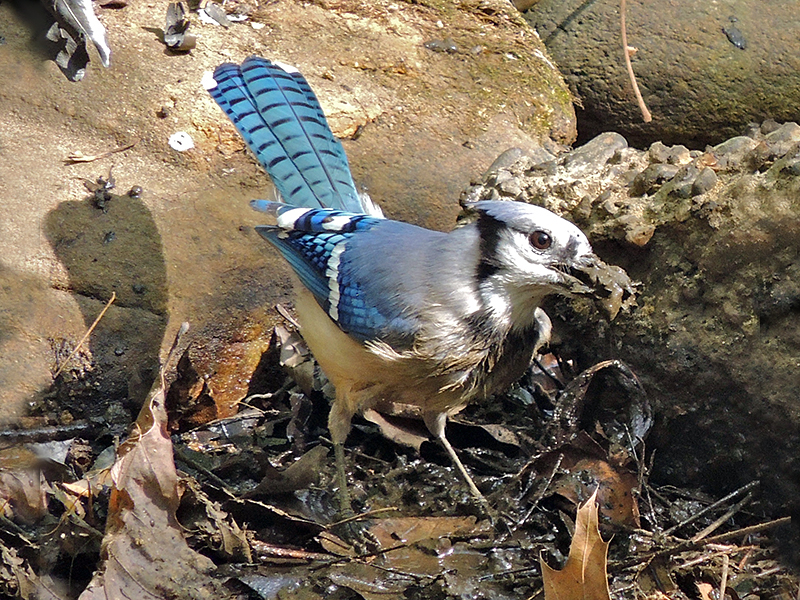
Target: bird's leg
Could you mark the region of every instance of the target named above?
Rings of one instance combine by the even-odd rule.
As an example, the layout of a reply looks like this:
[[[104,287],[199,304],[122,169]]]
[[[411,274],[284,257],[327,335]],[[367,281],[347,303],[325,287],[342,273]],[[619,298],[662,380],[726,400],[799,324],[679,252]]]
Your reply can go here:
[[[337,396],[331,408],[328,419],[329,430],[333,442],[340,513],[346,518],[353,515],[347,483],[347,468],[344,449],[344,444],[351,428],[351,420],[354,413],[347,411],[346,402]]]
[[[424,416],[425,423],[430,432],[437,438],[450,456],[453,462],[466,482],[472,495],[484,505],[486,505],[486,500],[477,487],[453,448],[446,437],[445,432],[447,417],[446,413],[426,413]]]

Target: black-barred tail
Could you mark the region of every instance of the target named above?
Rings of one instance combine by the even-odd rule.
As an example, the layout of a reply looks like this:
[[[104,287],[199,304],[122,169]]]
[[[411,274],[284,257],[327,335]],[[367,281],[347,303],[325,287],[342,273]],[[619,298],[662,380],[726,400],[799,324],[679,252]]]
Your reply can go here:
[[[356,213],[365,211],[351,175],[346,155],[341,144],[332,133],[316,96],[303,76],[294,68],[257,57],[249,57],[240,65],[225,63],[204,78],[204,86],[232,121],[250,148],[267,171],[285,202],[296,206],[312,208],[330,208]]]

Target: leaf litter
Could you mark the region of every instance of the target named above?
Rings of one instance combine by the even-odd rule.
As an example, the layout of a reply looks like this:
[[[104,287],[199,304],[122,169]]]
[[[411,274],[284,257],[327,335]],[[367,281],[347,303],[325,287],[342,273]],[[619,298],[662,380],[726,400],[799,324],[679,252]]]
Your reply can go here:
[[[66,460],[62,443],[44,446],[51,456],[0,452],[0,493],[4,507],[0,539],[0,592],[24,598],[428,598],[675,598],[727,598],[795,597],[798,583],[776,560],[768,535],[788,519],[768,522],[753,507],[755,483],[718,500],[699,492],[651,484],[644,440],[654,417],[636,376],[623,363],[608,360],[570,377],[571,364],[552,355],[543,357],[522,383],[504,396],[469,408],[452,423],[452,439],[496,513],[488,516],[460,484],[438,446],[425,439],[412,421],[391,422],[399,433],[390,444],[382,434],[391,431],[376,417],[357,421],[349,448],[356,519],[340,523],[336,510],[333,470],[324,438],[328,385],[295,332],[281,327],[263,361],[297,378],[273,379],[269,389],[254,389],[235,416],[198,424],[196,412],[183,422],[179,395],[167,414],[165,374],[150,396],[125,442],[102,452],[102,434],[94,442],[94,465],[85,470]],[[191,363],[186,354],[167,375],[188,399],[194,387],[176,384]],[[79,446],[81,441],[67,437],[65,444]]]

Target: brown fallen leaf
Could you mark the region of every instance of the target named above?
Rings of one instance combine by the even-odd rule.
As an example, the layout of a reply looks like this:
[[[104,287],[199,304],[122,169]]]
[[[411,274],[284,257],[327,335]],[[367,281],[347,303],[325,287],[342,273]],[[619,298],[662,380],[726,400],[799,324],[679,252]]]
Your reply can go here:
[[[15,521],[30,525],[36,522],[48,513],[47,486],[39,470],[34,468],[28,469],[19,469],[0,472],[0,510],[4,516]]]
[[[712,600],[713,586],[707,583],[697,582],[696,585],[700,594],[702,600]]]
[[[268,464],[265,476],[255,489],[245,495],[246,498],[290,493],[301,489],[305,489],[314,484],[318,483],[323,463],[328,454],[328,450],[323,446],[317,446],[307,452],[295,462],[282,471]]]
[[[540,555],[540,561],[546,600],[610,600],[607,573],[607,553],[609,544],[602,539],[598,527],[598,511],[595,492],[585,504],[578,508],[574,533],[567,562],[562,570],[558,571],[548,566]]]
[[[604,531],[608,532],[608,527],[616,527],[629,528],[638,526],[639,520],[636,497],[633,491],[638,485],[636,475],[613,465],[606,461],[590,457],[581,458],[572,464],[570,455],[562,464],[564,472],[552,485],[551,491],[562,496],[576,505],[594,487],[604,525]]]
[[[167,433],[167,418],[163,385],[152,393],[140,412],[132,434],[119,448],[116,461],[111,470],[112,486],[105,536],[102,543],[101,565],[89,585],[80,597],[81,600],[131,598],[141,599],[172,598],[210,599],[224,597],[219,587],[208,574],[214,567],[213,562],[189,549],[176,516],[179,500],[177,474],[173,459],[171,439]]]

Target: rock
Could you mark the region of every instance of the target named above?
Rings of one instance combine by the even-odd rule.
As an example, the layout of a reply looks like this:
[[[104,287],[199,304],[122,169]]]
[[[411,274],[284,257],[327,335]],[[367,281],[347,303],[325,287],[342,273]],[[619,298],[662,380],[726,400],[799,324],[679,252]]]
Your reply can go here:
[[[649,166],[634,179],[631,188],[631,194],[639,196],[652,193],[658,189],[663,183],[675,177],[679,169],[676,165],[660,164],[654,164]]]
[[[622,136],[613,132],[607,132],[599,135],[590,141],[569,153],[563,159],[563,164],[574,173],[585,171],[596,171],[608,162],[619,151],[628,147],[627,140]]]
[[[717,182],[717,176],[713,169],[705,167],[691,185],[691,196],[697,196],[703,194],[713,189]]]
[[[509,167],[525,155],[525,153],[521,148],[513,147],[503,152],[489,167],[486,172],[487,174]]]
[[[734,170],[741,168],[744,164],[746,156],[758,145],[758,141],[752,138],[745,136],[737,136],[719,144],[713,148],[715,155],[720,158],[720,165],[728,168]]]
[[[690,164],[680,168],[669,184],[670,188],[670,193],[677,197],[685,199],[692,196],[692,186],[699,173],[698,167],[694,164]]]
[[[655,144],[646,152],[626,147],[612,162],[593,161],[577,176],[570,170],[566,156],[559,157],[557,173],[550,175],[511,166],[523,199],[552,209],[579,222],[603,260],[622,266],[635,279],[642,281],[637,308],[608,324],[593,320],[591,307],[549,300],[547,310],[554,323],[555,344],[563,359],[575,359],[582,368],[602,358],[622,359],[637,374],[654,404],[657,424],[646,443],[656,456],[651,475],[681,486],[696,485],[720,494],[756,479],[761,481],[761,507],[774,516],[783,516],[800,495],[800,364],[800,173],[795,153],[777,159],[762,171],[749,168],[745,155],[760,146],[773,153],[798,130],[791,123],[751,138],[733,138],[694,158],[665,183],[656,183],[667,175],[663,167],[679,168],[659,161],[667,156],[666,146]],[[490,197],[487,180],[469,191],[473,197]],[[720,169],[716,156],[727,164]],[[630,173],[636,174],[629,190]],[[690,195],[683,191],[690,181]],[[582,154],[579,147],[569,155]]]
[[[645,147],[657,139],[667,144],[679,142],[695,149],[714,144],[743,132],[754,115],[779,121],[791,121],[800,119],[800,22],[796,17],[796,7],[790,3],[733,0],[724,4],[683,0],[666,3],[627,3],[627,43],[637,49],[631,60],[640,90],[654,120],[645,124],[631,90],[620,43],[619,1],[603,0],[588,3],[581,0],[540,0],[524,14],[537,30],[583,107],[577,111],[582,139],[588,139],[606,129],[622,133],[635,145]]]

